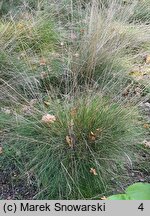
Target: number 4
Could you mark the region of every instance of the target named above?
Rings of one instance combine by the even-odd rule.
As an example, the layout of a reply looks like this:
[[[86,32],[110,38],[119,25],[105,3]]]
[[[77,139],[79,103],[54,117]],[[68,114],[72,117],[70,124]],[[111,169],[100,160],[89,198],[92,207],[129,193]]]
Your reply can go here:
[[[138,208],[139,210],[143,211],[144,210],[143,203],[141,203]]]

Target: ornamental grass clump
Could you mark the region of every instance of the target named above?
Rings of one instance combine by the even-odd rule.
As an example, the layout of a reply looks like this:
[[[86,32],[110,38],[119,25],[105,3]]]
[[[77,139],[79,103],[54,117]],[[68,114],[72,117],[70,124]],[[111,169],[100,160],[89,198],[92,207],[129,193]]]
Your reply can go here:
[[[35,198],[46,199],[84,199],[94,197],[108,189],[112,178],[123,172],[125,164],[127,161],[127,156],[131,150],[133,142],[137,137],[137,133],[135,127],[137,127],[137,123],[133,114],[133,110],[125,108],[122,104],[113,103],[107,98],[104,97],[99,93],[95,95],[86,93],[86,96],[82,95],[71,100],[52,100],[46,103],[41,104],[40,100],[37,100],[34,105],[29,105],[28,109],[22,109],[22,105],[20,104],[13,108],[13,113],[11,116],[11,124],[15,126],[11,129],[7,138],[7,143],[4,148],[6,158],[8,152],[13,151],[13,155],[9,155],[10,159],[15,157],[15,163],[18,167],[23,162],[22,174],[31,173],[35,175],[37,179],[38,188],[38,192]]]
[[[43,6],[31,13],[27,12],[27,18],[22,18],[18,15],[0,22],[0,47],[2,51],[0,55],[1,89],[1,110],[0,119],[2,123],[2,146],[0,150],[4,169],[11,164],[19,170],[18,178],[27,179],[27,184],[36,184],[36,194],[33,199],[85,199],[101,197],[102,194],[106,195],[117,185],[122,186],[121,179],[124,183],[129,177],[128,171],[133,169],[132,156],[136,157],[135,152],[136,144],[143,142],[142,132],[139,128],[141,123],[134,100],[142,98],[143,87],[130,76],[133,73],[129,71],[137,58],[137,50],[142,50],[143,44],[148,43],[150,30],[145,23],[138,25],[133,20],[129,23],[134,4],[129,5],[117,0],[105,2],[96,0],[81,6],[85,2],[61,1],[61,5],[44,1]]]

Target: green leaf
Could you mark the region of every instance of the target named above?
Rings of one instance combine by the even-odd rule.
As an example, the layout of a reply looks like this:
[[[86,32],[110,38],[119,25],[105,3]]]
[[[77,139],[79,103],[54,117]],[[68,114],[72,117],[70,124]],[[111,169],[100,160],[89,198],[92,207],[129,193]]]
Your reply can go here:
[[[108,197],[107,199],[110,200],[131,200],[131,198],[126,194],[116,194],[118,195],[113,195]]]
[[[126,194],[130,197],[135,200],[150,200],[150,184],[146,183],[136,183],[130,186],[126,189]]]

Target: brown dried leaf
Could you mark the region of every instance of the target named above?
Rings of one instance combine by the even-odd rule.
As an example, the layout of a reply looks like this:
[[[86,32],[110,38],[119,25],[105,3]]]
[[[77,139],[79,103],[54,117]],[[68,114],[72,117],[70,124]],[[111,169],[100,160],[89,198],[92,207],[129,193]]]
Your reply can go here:
[[[85,29],[80,29],[80,32],[83,33],[85,32]]]
[[[40,66],[45,66],[46,64],[46,60],[44,58],[40,60]]]
[[[150,148],[150,141],[144,140],[143,143],[145,146],[146,147]]]
[[[73,141],[71,137],[67,135],[66,137],[66,141],[69,146],[69,147],[73,148]]]
[[[104,196],[99,199],[103,200],[107,200],[107,197]]]
[[[71,116],[74,117],[77,113],[77,108],[72,108],[70,112]]]
[[[20,22],[20,23],[17,24],[17,28],[20,30],[23,30],[25,28],[25,24]]]
[[[145,60],[146,64],[150,64],[150,55],[147,55]]]
[[[91,173],[96,176],[97,175],[98,175],[95,168],[91,168],[90,170],[90,174]]]
[[[95,141],[97,137],[101,134],[102,130],[101,128],[97,128],[94,133],[93,131],[92,133],[92,130],[89,135],[89,140],[91,141]]]
[[[44,103],[46,106],[50,106],[51,103],[48,101],[44,101]]]
[[[101,128],[97,128],[95,133],[96,135],[97,136],[101,134],[102,130]]]
[[[89,140],[91,141],[95,141],[96,139],[96,134],[91,131],[89,135]]]
[[[146,129],[150,128],[150,124],[145,124],[142,126]]]
[[[128,75],[135,77],[141,76],[142,75],[141,71],[132,71],[128,73],[130,74]]]
[[[46,114],[43,116],[41,121],[44,123],[54,123],[56,121],[56,117],[53,115],[50,114]]]

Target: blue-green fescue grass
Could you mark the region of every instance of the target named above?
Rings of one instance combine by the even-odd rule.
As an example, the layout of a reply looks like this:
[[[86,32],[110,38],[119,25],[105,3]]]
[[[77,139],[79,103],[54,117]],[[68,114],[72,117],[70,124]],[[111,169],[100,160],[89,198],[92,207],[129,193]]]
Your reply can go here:
[[[76,39],[71,41],[74,45],[72,51],[73,53],[72,57],[74,62],[73,66],[72,71],[84,79],[97,79],[103,76],[104,71],[109,70],[116,72],[117,71],[123,71],[122,75],[129,70],[129,68],[135,59],[135,55],[130,56],[126,55],[128,51],[135,50],[135,47],[140,49],[141,44],[149,42],[149,26],[144,24],[140,25],[136,25],[133,23],[129,24],[128,19],[130,15],[128,6],[122,8],[117,1],[111,1],[108,7],[99,7],[98,1],[94,1],[91,7],[88,5],[84,12],[86,15],[83,20],[83,21],[78,24],[78,28],[75,32],[76,36]],[[125,67],[123,62],[128,62]],[[131,8],[134,10],[134,4]],[[74,25],[74,20],[72,22]],[[74,46],[77,48],[75,50]],[[78,32],[80,28],[80,32]]]
[[[133,13],[132,11],[132,15],[129,20],[131,22],[141,22],[149,24],[150,22],[150,13],[149,15],[150,7],[150,0],[141,1],[139,0],[136,4]]]
[[[134,89],[134,83],[123,74],[130,68],[124,62],[131,63],[135,56],[129,56],[127,51],[149,40],[149,28],[144,25],[128,24],[128,7],[122,8],[122,4],[118,6],[118,1],[112,1],[109,6],[100,8],[97,0],[83,9],[76,10],[70,2],[66,1],[65,8],[53,4],[50,8],[50,15],[48,14],[49,8],[39,11],[30,20],[14,20],[2,25],[0,45],[4,53],[0,59],[3,66],[1,70],[5,72],[1,80],[3,114],[2,118],[2,134],[4,128],[8,128],[7,135],[3,141],[3,157],[16,165],[23,176],[32,173],[36,178],[38,193],[34,198],[47,199],[81,199],[92,198],[111,190],[111,178],[116,179],[116,183],[120,181],[120,175],[127,179],[125,168],[127,163],[132,168],[133,144],[142,142],[143,138],[136,107],[132,107],[126,96],[123,96],[123,92],[127,88]],[[56,117],[56,121],[48,124],[41,121],[42,116],[49,113]],[[11,77],[7,79],[4,75],[10,72],[10,67],[12,68]],[[59,17],[63,18],[63,10],[67,11],[61,24]],[[142,36],[138,34],[143,30]]]
[[[28,0],[24,2],[24,0],[2,0],[0,4],[0,16],[8,16],[6,15],[10,13],[11,14],[12,14],[16,12],[20,7],[26,7],[27,10],[32,10],[37,8],[38,7],[39,7],[41,1],[32,0]]]
[[[41,58],[45,58],[47,60],[46,71],[50,77],[49,82],[61,84],[56,80],[61,80],[65,77],[72,77],[74,81],[73,85],[84,84],[85,81],[90,83],[95,80],[102,81],[101,77],[105,77],[107,73],[107,80],[111,79],[116,74],[122,73],[122,76],[129,71],[137,55],[129,55],[128,53],[133,51],[139,48],[140,51],[141,44],[149,42],[150,28],[144,24],[136,25],[128,23],[128,6],[123,6],[116,1],[111,2],[108,7],[99,7],[99,1],[94,1],[91,7],[88,3],[84,10],[74,8],[70,2],[66,1],[66,4],[56,7],[56,5],[50,6],[43,11],[37,11],[35,16],[29,14],[30,19],[18,21],[15,21],[15,16],[13,21],[8,23],[2,23],[1,44],[2,50],[7,51],[10,55],[12,60],[12,53],[14,56],[14,65],[17,57],[20,62],[20,65],[25,63],[21,60],[24,60],[29,72],[33,71],[36,75],[42,72],[43,67],[38,67]],[[62,14],[62,9],[66,11],[65,15]],[[25,70],[20,68],[20,73]],[[60,67],[61,73],[57,72]],[[67,15],[67,19],[63,18]],[[134,4],[131,8],[134,9]],[[54,56],[57,56],[55,61]],[[60,22],[60,16],[62,21]]]
[[[54,46],[58,41],[58,37],[54,29],[54,25],[52,21],[53,20],[45,20],[41,17],[38,21],[31,16],[30,14],[30,20],[27,20],[15,21],[15,17],[11,22],[2,21],[1,26],[1,42],[0,47],[1,45],[2,49],[8,50],[12,52],[21,52],[26,51],[32,49],[36,54],[36,52],[40,52],[42,50],[44,51],[45,49],[50,51],[54,50]]]
[[[1,50],[0,59],[0,66],[1,78],[7,81],[11,80],[11,83],[15,83],[19,91],[19,87],[24,90],[24,78],[27,77],[27,79],[35,77],[35,80],[37,77],[41,78],[41,74],[44,70],[47,73],[51,72],[50,65],[54,58],[53,54],[58,48],[59,41],[59,37],[57,33],[54,29],[54,25],[53,21],[42,16],[38,17],[37,18],[36,14],[34,18],[31,13],[30,19],[18,20],[16,18],[17,15],[13,17],[13,20],[7,21],[2,20],[0,24],[0,34],[1,38],[0,43]],[[59,74],[60,73],[56,71],[57,67],[56,65],[56,69],[52,70],[52,74],[56,74],[56,79]],[[47,66],[41,66],[41,61],[46,62]],[[15,80],[19,80],[16,83]],[[54,61],[57,62],[57,59]]]
[[[125,154],[129,153],[133,144],[137,138],[138,131],[137,126],[138,120],[133,116],[134,110],[125,109],[123,105],[119,105],[111,102],[100,94],[85,94],[78,99],[59,101],[51,100],[49,105],[46,109],[43,104],[37,102],[36,106],[31,108],[31,114],[25,115],[20,107],[14,108],[13,113],[10,117],[14,126],[7,139],[7,143],[3,147],[4,154],[5,158],[9,152],[10,161],[17,154],[15,163],[19,165],[23,162],[22,166],[26,167],[26,172],[32,172],[37,178],[39,193],[35,198],[48,199],[84,199],[92,197],[105,192],[109,187],[112,178],[117,176],[123,169],[126,158]],[[56,120],[54,123],[44,124],[41,120],[44,113],[55,114]],[[70,143],[66,140],[66,136],[72,137],[73,141]],[[96,175],[90,172],[91,168],[96,170]]]

